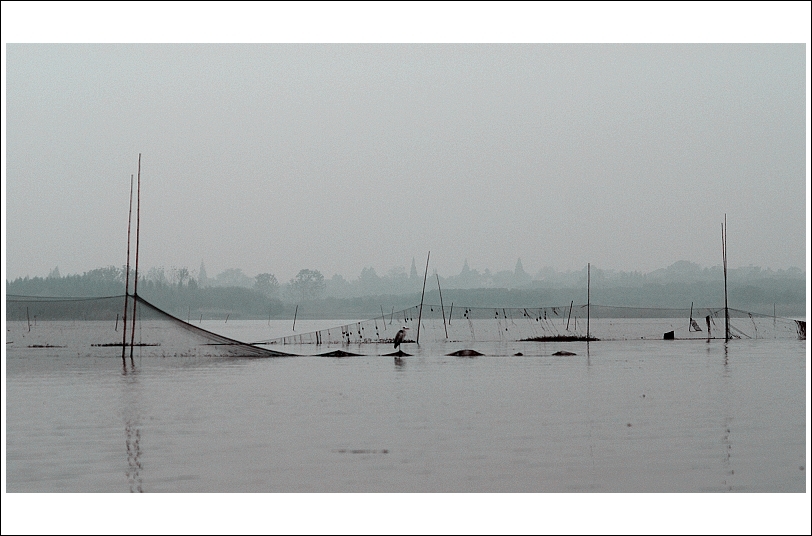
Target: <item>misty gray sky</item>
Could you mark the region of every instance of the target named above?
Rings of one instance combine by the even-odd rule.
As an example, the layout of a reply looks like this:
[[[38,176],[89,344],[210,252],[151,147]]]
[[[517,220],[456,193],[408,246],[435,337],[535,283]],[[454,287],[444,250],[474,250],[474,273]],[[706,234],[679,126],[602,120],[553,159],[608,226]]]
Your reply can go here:
[[[47,275],[57,265],[63,275],[125,263],[129,188],[141,152],[140,267],[185,267],[196,272],[203,260],[210,277],[235,266],[251,276],[266,271],[287,282],[303,267],[354,280],[365,266],[384,274],[394,267],[409,268],[413,257],[421,272],[430,249],[431,267],[444,276],[458,274],[466,258],[472,269],[512,270],[518,257],[531,275],[547,265],[559,270],[582,269],[588,262],[601,269],[647,272],[683,259],[705,266],[721,265],[720,226],[727,213],[729,265],[781,269],[805,266],[807,237],[806,102],[806,44],[77,44],[8,43],[6,50],[6,155],[5,161],[6,278]]]

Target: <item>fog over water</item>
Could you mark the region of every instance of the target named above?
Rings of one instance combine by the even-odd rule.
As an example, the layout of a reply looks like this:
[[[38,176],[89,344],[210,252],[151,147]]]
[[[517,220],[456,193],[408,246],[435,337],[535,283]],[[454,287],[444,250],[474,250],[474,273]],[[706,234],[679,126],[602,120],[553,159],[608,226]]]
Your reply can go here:
[[[560,270],[580,270],[589,262],[602,269],[649,272],[683,259],[707,267],[721,264],[720,225],[727,213],[730,267],[754,265],[774,269],[805,266],[805,50],[803,44],[298,44],[119,44],[9,43],[7,49],[7,278],[47,275],[55,266],[65,275],[125,263],[129,186],[141,153],[141,267],[199,267],[202,260],[210,276],[236,266],[250,276],[269,271],[285,282],[303,268],[354,278],[367,266],[382,274],[393,268],[422,265],[431,250],[432,267],[444,276],[458,273],[467,259],[471,269],[512,270],[518,258],[531,275],[548,266]]]

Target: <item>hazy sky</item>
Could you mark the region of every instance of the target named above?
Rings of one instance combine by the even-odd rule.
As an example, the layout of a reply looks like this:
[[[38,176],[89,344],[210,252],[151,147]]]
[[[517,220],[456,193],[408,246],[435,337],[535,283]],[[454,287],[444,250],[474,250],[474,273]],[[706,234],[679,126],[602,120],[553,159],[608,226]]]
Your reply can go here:
[[[355,279],[366,266],[384,274],[394,267],[409,268],[414,257],[420,272],[430,249],[432,267],[444,276],[458,274],[466,258],[472,269],[512,270],[518,257],[531,275],[546,265],[560,270],[581,269],[589,262],[601,269],[647,272],[683,259],[705,266],[721,265],[720,226],[727,213],[729,266],[806,267],[806,44],[30,44],[8,43],[6,50],[6,278],[47,275],[57,265],[63,275],[125,263],[130,179],[141,155],[140,267],[187,267],[195,272],[204,261],[209,277],[234,266],[251,276],[266,271],[287,282],[303,267]]]

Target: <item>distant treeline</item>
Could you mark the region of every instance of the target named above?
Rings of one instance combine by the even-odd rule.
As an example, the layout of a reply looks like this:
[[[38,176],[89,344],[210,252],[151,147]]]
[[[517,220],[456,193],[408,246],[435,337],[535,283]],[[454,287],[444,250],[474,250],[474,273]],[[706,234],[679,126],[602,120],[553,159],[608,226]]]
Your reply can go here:
[[[222,287],[201,287],[192,279],[175,283],[139,278],[138,294],[158,307],[184,320],[222,318],[243,319],[292,318],[294,313],[303,318],[369,319],[420,304],[420,292],[388,293],[354,297],[337,297],[316,293],[300,294],[299,299],[282,301],[261,284],[250,288],[240,286]],[[679,280],[674,273],[659,274],[661,277],[627,278],[602,277],[599,270],[591,270],[590,299],[592,304],[622,307],[680,308],[718,307],[724,304],[724,285],[719,273],[689,270],[685,280]],[[552,281],[535,281],[517,288],[441,288],[444,307],[527,307],[568,306],[571,302],[584,305],[587,301],[586,277],[568,281],[569,285],[557,285]],[[796,317],[806,317],[805,303],[806,281],[802,273],[785,273],[775,277],[763,277],[764,273],[751,270],[730,276],[728,286],[730,307],[762,314]],[[7,295],[60,297],[89,297],[124,295],[124,271],[110,266],[80,275],[22,278],[6,283]],[[436,279],[427,284],[425,303],[440,304]],[[295,282],[316,284],[320,281],[302,277]],[[311,276],[317,272],[303,270],[304,275]],[[689,275],[702,275],[692,279]]]
[[[589,296],[591,304],[617,307],[687,309],[693,304],[696,309],[707,307],[719,307],[724,305],[724,286],[717,283],[698,282],[694,283],[654,283],[631,287],[591,287]],[[470,289],[442,289],[442,304],[447,312],[453,307],[456,312],[461,307],[510,307],[514,308],[567,307],[572,302],[579,306],[587,303],[587,287],[569,287],[565,288],[530,288],[516,289],[494,288]],[[761,314],[805,318],[805,281],[788,279],[750,281],[746,284],[728,284],[729,307]],[[385,295],[350,298],[328,298],[299,304],[298,318],[320,318],[369,319],[420,304],[420,292],[400,295]],[[435,289],[426,290],[424,302],[439,306],[441,299],[435,283]],[[291,316],[294,311],[290,307],[288,312]]]
[[[423,286],[423,271],[418,271],[413,258],[410,272],[399,266],[379,275],[372,267],[364,268],[356,279],[345,279],[338,273],[326,278],[319,270],[303,269],[291,280],[281,281],[270,271],[250,277],[237,268],[229,268],[209,278],[202,262],[199,269],[153,267],[139,273],[139,291],[146,289],[161,291],[174,287],[182,288],[239,287],[257,290],[268,297],[294,304],[321,298],[353,298],[367,296],[418,294]],[[471,269],[466,262],[458,275],[429,274],[429,288],[435,286],[438,278],[443,289],[585,289],[587,285],[587,265],[578,270],[560,271],[547,267],[532,275],[524,271],[519,259],[514,269],[495,272]],[[678,261],[668,267],[647,273],[609,270],[592,265],[590,273],[592,288],[637,288],[676,283],[723,288],[722,266],[705,267],[686,261]],[[57,266],[46,278],[20,278],[6,283],[21,292],[77,296],[109,292],[124,286],[125,268],[110,267],[93,270],[84,274],[61,277]],[[728,270],[730,285],[764,287],[767,280],[804,281],[806,276],[803,270],[793,267],[781,271],[749,266]],[[131,270],[130,285],[134,275]]]
[[[139,278],[137,294],[156,306],[184,320],[194,311],[196,320],[202,314],[206,318],[217,318],[229,315],[233,318],[263,318],[284,316],[285,307],[279,299],[270,297],[257,289],[238,287],[212,287],[200,288],[192,281],[182,284],[169,284],[165,282]],[[124,271],[115,267],[92,270],[81,275],[23,278],[6,283],[6,291],[9,296],[59,297],[98,297],[124,295]],[[132,294],[134,285],[131,279],[129,288]]]

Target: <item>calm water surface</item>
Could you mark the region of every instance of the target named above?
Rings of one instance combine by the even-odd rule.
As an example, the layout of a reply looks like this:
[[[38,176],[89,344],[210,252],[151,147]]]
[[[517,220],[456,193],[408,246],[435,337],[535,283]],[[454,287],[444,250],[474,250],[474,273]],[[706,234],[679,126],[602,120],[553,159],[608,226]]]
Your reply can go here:
[[[410,356],[395,364],[389,345],[344,348],[367,355],[343,358],[311,356],[259,359],[136,358],[133,366],[123,367],[120,359],[75,358],[44,348],[40,354],[7,355],[7,410],[6,475],[8,492],[806,492],[805,341],[629,341],[586,343],[476,343],[473,347],[486,356],[452,357],[443,354],[464,348],[457,344],[405,345]],[[218,331],[247,341],[267,338],[268,324],[232,321]],[[298,354],[322,353],[333,348],[306,347],[274,348]],[[336,324],[304,320],[297,330]],[[559,349],[574,352],[576,356],[553,356]]]

